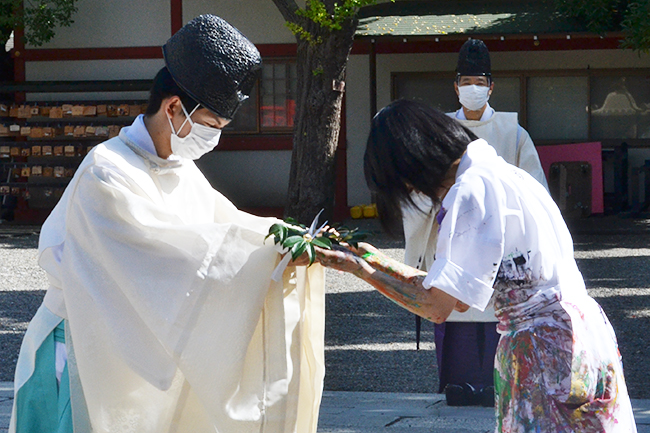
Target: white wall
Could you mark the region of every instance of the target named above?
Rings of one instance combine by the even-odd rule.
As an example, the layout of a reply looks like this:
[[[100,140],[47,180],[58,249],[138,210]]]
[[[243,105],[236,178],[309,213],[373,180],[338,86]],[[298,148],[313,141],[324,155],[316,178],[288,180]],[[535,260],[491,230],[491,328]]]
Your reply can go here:
[[[38,48],[79,48],[147,46],[163,45],[171,35],[171,8],[169,0],[124,0],[96,1],[87,0],[77,2],[78,11],[73,17],[74,23],[69,27],[56,28],[56,37],[50,42]],[[259,44],[295,43],[295,37],[284,24],[284,20],[272,0],[183,0],[183,24],[199,15],[208,13],[218,15],[237,28],[252,41]]]
[[[121,80],[152,79],[156,73],[164,64],[162,57],[161,59],[119,60],[62,61],[26,62],[26,81],[75,80]]]
[[[109,0],[97,1],[85,0],[76,2],[79,11],[73,16],[74,23],[69,27],[62,27],[55,30],[56,36],[52,41],[39,48],[86,48],[132,46],[152,46],[161,45],[171,36],[171,16],[169,0]]]
[[[192,0],[183,0],[183,21],[187,22],[197,16],[203,14],[210,13],[221,17],[237,28],[249,39],[255,44],[296,43],[295,37],[284,24],[284,19],[272,0]]]

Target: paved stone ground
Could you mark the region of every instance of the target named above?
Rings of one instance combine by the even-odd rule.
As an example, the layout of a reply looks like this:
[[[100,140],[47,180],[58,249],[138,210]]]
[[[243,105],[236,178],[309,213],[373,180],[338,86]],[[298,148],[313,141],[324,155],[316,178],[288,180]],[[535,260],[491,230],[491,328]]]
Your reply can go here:
[[[380,432],[393,433],[494,433],[496,423],[493,408],[476,407],[451,407],[446,405],[443,394],[421,394],[358,392],[339,392],[325,391],[321,405],[318,429],[318,433],[376,433]],[[632,400],[632,404],[638,433],[650,433],[650,400]]]
[[[443,394],[403,394],[368,392],[331,392],[325,391],[321,405],[318,429],[318,433],[374,433],[381,431],[396,433],[404,432],[415,433],[494,433],[495,423],[494,409],[479,407],[450,407],[446,405]]]
[[[328,270],[326,332],[326,390],[420,393],[436,393],[437,385],[432,323],[423,323],[422,345],[419,351],[415,350],[414,317],[384,298],[360,280]],[[635,220],[618,217],[591,217],[572,225],[578,262],[590,292],[601,304],[608,315],[618,336],[625,367],[628,387],[633,398],[650,398],[650,360],[647,341],[650,334],[650,232],[650,220]],[[37,230],[27,228],[19,232],[3,230],[0,225],[0,381],[11,381],[21,339],[27,324],[39,305],[47,285],[44,274],[36,265]],[[348,222],[348,226],[361,226],[375,235],[369,240],[396,259],[403,258],[403,241],[390,239],[383,235],[374,221],[357,220]]]

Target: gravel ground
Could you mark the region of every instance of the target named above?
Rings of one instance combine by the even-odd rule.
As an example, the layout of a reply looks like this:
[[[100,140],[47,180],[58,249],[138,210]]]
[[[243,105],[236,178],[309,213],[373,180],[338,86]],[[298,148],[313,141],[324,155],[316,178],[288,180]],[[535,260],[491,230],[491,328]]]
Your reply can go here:
[[[325,385],[326,390],[432,393],[438,390],[432,323],[423,322],[420,350],[415,349],[414,316],[390,302],[361,281],[349,275],[328,270],[326,306],[326,372]],[[650,329],[650,220],[636,220],[617,217],[593,217],[573,223],[576,257],[590,293],[603,306],[617,334],[626,372],[627,384],[632,398],[650,398],[650,359],[648,355],[648,337]],[[38,238],[36,231],[27,229],[19,232],[0,230],[0,381],[13,380],[13,372],[22,336],[29,320],[39,306],[47,285],[45,275],[36,265],[36,249]],[[361,226],[372,233],[370,241],[393,258],[403,259],[403,240],[391,240],[381,232],[374,221],[356,221],[348,222],[349,226]]]
[[[37,251],[38,235],[33,231],[23,231],[12,235],[0,235],[0,381],[13,381],[13,372],[23,335],[29,321],[36,311],[40,304],[47,288],[47,281],[45,273],[37,265]]]

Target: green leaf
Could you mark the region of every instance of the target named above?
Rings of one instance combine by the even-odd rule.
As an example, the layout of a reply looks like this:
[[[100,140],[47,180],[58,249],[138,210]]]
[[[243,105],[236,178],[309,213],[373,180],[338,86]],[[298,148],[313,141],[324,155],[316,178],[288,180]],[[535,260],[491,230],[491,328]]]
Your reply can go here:
[[[354,247],[358,247],[358,242],[366,239],[369,233],[360,231],[356,228],[351,230],[339,224],[334,224],[330,227],[334,228],[338,233],[326,232],[309,240],[305,239],[304,235],[308,232],[306,226],[299,224],[294,218],[287,218],[284,222],[274,224],[270,227],[269,232],[265,239],[270,236],[274,236],[275,243],[280,244],[285,248],[289,249],[293,260],[298,259],[303,253],[307,252],[310,266],[316,259],[316,252],[315,247],[327,249],[331,249],[333,244],[337,244],[346,243]]]
[[[330,231],[323,235],[330,240],[332,244],[336,244],[347,243],[353,246],[358,246],[358,242],[365,240],[368,236],[368,232],[363,232],[356,228],[351,230],[346,227],[338,225],[340,226],[331,226],[338,232],[338,236]]]
[[[74,4],[76,0],[34,0],[36,1],[24,2],[24,8],[14,15],[16,20],[16,25],[25,27],[24,39],[27,44],[39,46],[52,39],[55,35],[54,30],[60,27],[69,26],[73,23],[72,16],[78,11]],[[10,3],[14,5],[23,5],[22,1],[11,0],[2,2],[6,4]]]
[[[296,243],[291,249],[292,259],[295,260],[297,259],[304,253],[308,246],[308,242],[301,238],[301,242]]]
[[[311,243],[316,246],[326,249],[331,249],[332,243],[332,242],[329,238],[321,236],[314,238]]]
[[[282,225],[280,226],[279,232],[276,236],[275,241],[277,243],[283,243],[286,239],[288,235],[288,230],[286,226]]]
[[[274,241],[277,245],[283,243],[287,236],[287,228],[283,224],[277,223],[271,226],[267,235],[265,239],[270,236],[274,236]]]
[[[285,223],[296,226],[306,229],[306,226],[302,224],[300,224],[297,220],[292,217],[288,217],[284,220],[285,222]]]
[[[314,243],[310,243],[309,242],[308,247],[306,250],[308,255],[309,260],[309,264],[310,266],[314,263],[316,256],[315,248],[313,244]]]
[[[299,242],[304,241],[303,237],[299,235],[295,236],[291,236],[286,239],[283,243],[282,245],[287,248],[292,248],[295,244]]]
[[[348,241],[358,242],[361,241],[365,240],[367,237],[368,236],[364,233],[355,233],[348,236]]]
[[[358,241],[348,241],[347,243],[354,248],[358,248]]]
[[[305,229],[299,229],[301,230],[291,227],[287,227],[289,237],[294,236],[302,236],[308,231]]]
[[[269,228],[269,234],[266,236],[268,237],[272,235],[277,235],[280,231],[283,225],[278,223],[274,224]]]

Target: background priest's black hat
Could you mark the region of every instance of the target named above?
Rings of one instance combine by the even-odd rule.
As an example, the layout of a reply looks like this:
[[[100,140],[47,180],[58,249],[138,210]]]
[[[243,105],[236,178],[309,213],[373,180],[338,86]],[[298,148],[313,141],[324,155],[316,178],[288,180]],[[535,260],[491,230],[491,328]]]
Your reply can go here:
[[[168,40],[163,47],[163,51],[165,63],[174,80],[180,88],[204,107],[225,119],[232,119],[236,111],[249,96],[261,69],[262,63],[259,51],[241,32],[219,17],[206,14],[197,17],[189,22]],[[190,110],[194,107],[186,107]]]
[[[456,71],[458,76],[491,76],[491,65],[489,53],[487,47],[483,41],[478,39],[468,39],[460,49]]]

